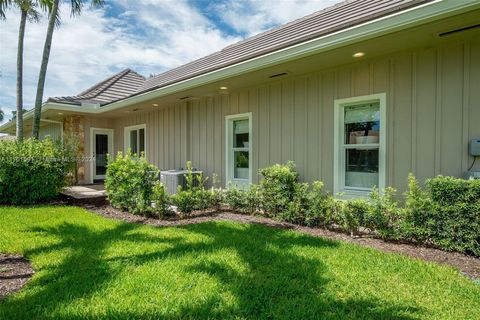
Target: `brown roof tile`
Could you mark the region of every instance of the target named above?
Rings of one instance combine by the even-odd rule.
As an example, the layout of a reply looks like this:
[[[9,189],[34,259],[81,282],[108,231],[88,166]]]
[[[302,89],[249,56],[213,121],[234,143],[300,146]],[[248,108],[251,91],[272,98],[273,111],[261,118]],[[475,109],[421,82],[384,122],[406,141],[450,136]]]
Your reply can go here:
[[[75,96],[57,97],[49,98],[47,102],[53,102],[73,104],[92,103],[101,105],[116,101],[120,99],[125,98],[137,92],[141,87],[145,80],[143,76],[130,69],[126,69],[100,82]]]
[[[216,70],[297,44],[329,34],[382,17],[390,15],[404,10],[430,2],[435,0],[347,0],[312,14],[226,47],[222,50],[168,71],[147,79],[130,69],[126,69],[108,78],[75,96],[50,98],[48,102],[54,102],[74,104],[93,103],[103,105],[162,87]]]
[[[138,92],[144,92],[158,88],[203,74],[281,49],[344,29],[416,6],[429,2],[434,0],[347,0],[302,18],[231,45],[219,51],[148,79],[144,83]]]

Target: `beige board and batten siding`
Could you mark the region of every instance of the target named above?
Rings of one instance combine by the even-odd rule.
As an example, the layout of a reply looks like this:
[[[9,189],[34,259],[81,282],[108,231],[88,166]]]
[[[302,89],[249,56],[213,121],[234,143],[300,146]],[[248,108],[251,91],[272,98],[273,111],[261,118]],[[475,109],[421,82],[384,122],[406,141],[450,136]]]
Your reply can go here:
[[[62,125],[59,123],[48,123],[50,124],[42,125],[40,128],[39,135],[39,139],[41,140],[49,136],[52,140],[56,141],[57,140],[61,140],[62,136]],[[25,131],[25,138],[29,138],[32,136],[32,132],[31,127],[26,127],[24,131]]]
[[[123,127],[145,123],[147,127],[147,158],[162,169],[183,167],[186,160],[192,160],[195,167],[210,175],[216,172],[224,182],[225,172],[225,117],[229,115],[251,112],[253,124],[253,182],[258,182],[257,169],[276,163],[284,163],[289,160],[295,161],[302,181],[323,180],[328,190],[333,190],[334,153],[334,100],[338,99],[386,92],[387,133],[386,148],[386,184],[404,191],[408,173],[412,172],[421,180],[440,174],[462,176],[473,159],[468,156],[467,143],[471,139],[480,137],[480,41],[476,39],[467,42],[397,53],[381,58],[376,58],[299,76],[291,76],[260,86],[245,88],[210,97],[205,97],[159,110],[127,116],[115,121],[115,150],[123,150]]]
[[[146,124],[146,140],[145,147],[147,160],[161,169],[175,169],[184,167],[187,160],[187,135],[188,131],[187,124],[187,102],[180,102],[172,106],[159,108],[146,112],[132,112],[128,115],[114,120],[114,148],[115,152],[124,151],[125,142],[124,137],[126,127],[143,124]]]
[[[40,128],[39,135],[40,140],[44,139],[45,137],[49,137],[53,140],[55,141],[63,139],[62,138],[62,125],[59,123],[51,123]]]

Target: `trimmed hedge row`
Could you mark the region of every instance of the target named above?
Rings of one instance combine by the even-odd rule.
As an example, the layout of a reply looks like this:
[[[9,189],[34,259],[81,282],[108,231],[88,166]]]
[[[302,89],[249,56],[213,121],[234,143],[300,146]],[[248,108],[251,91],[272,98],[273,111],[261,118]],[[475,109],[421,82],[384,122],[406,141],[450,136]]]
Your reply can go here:
[[[75,147],[70,145],[65,146],[59,142],[55,142],[48,138],[41,141],[30,139],[20,142],[8,140],[6,141],[0,141],[0,203],[5,204],[33,204],[51,199],[57,196],[63,187],[67,186],[69,181],[69,177],[75,165]]]
[[[263,177],[259,187],[252,187],[258,198],[252,199],[252,191],[232,189],[226,191],[227,202],[233,210],[238,210],[239,204],[257,203],[257,211],[279,220],[308,226],[339,229],[354,235],[361,231],[371,233],[385,239],[406,241],[437,246],[445,250],[462,252],[480,257],[480,180],[466,180],[440,176],[426,181],[426,188],[421,188],[413,175],[408,176],[408,189],[404,195],[403,205],[399,204],[395,188],[387,188],[380,193],[376,188],[371,193],[369,199],[338,200],[324,191],[322,182],[315,182],[311,185],[300,183],[293,162],[286,165],[276,165],[260,170]],[[235,198],[235,203],[229,200]]]
[[[205,189],[202,176],[196,184],[192,179],[198,179],[191,172],[191,163],[186,164],[191,173],[187,175],[187,188],[170,197],[159,182],[152,183],[151,172],[158,174],[158,169],[147,163],[145,159],[131,156],[129,153],[126,157],[119,156],[108,164],[106,185],[107,193],[112,205],[128,210],[133,213],[166,215],[170,213],[168,207],[173,204],[183,216],[188,215],[194,211],[220,207],[225,204],[233,211],[249,214],[261,214],[282,221],[303,225],[341,230],[353,235],[363,232],[370,233],[384,239],[400,240],[437,246],[446,250],[452,250],[480,256],[480,180],[472,181],[440,176],[427,181],[425,189],[421,187],[413,175],[408,176],[408,187],[401,206],[395,189],[387,188],[381,192],[375,189],[371,193],[369,199],[338,200],[324,190],[324,184],[318,181],[311,184],[299,182],[295,165],[292,161],[284,165],[277,164],[260,170],[262,178],[259,185],[252,185],[245,189],[241,189],[231,186],[226,190],[218,188]]]
[[[428,194],[432,202],[432,209],[426,213],[431,212],[431,217],[425,224],[425,228],[427,233],[437,245],[445,249],[471,253],[480,257],[480,180],[467,180],[457,179],[450,177],[438,177],[427,181]]]

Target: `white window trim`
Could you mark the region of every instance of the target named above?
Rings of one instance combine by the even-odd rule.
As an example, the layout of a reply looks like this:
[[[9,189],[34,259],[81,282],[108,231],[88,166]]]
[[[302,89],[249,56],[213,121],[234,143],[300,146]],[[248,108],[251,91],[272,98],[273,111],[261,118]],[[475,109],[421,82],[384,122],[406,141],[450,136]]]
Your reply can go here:
[[[225,141],[226,145],[225,163],[226,167],[226,188],[231,182],[235,185],[240,187],[248,185],[252,183],[252,163],[253,165],[252,156],[253,134],[252,127],[253,129],[252,118],[252,113],[250,112],[248,113],[236,114],[225,116],[225,131],[226,137]],[[247,119],[249,120],[249,144],[248,148],[249,156],[249,179],[233,179],[234,174],[233,170],[234,170],[232,146],[233,144],[233,121]]]
[[[114,156],[113,152],[114,144],[114,129],[110,129],[100,128],[91,127],[90,130],[90,183],[94,184],[95,176],[95,169],[94,148],[94,136],[95,132],[108,134],[109,138],[109,143],[108,147],[109,151],[109,155],[113,157]]]
[[[147,155],[148,136],[147,131],[146,124],[138,124],[140,125],[136,125],[124,127],[124,152],[125,154],[130,147],[130,138],[129,140],[130,135],[130,131],[144,129],[145,131],[145,149],[144,153],[146,159]]]
[[[345,154],[344,149],[340,145],[344,135],[344,107],[360,103],[379,102],[380,107],[379,154],[379,183],[378,188],[381,192],[385,188],[386,182],[386,93],[375,94],[334,100],[334,187],[334,194],[338,196],[340,192],[344,198],[361,197],[368,196],[371,190],[364,190],[360,189],[356,190],[352,188],[345,189],[345,181],[344,177],[345,171]]]

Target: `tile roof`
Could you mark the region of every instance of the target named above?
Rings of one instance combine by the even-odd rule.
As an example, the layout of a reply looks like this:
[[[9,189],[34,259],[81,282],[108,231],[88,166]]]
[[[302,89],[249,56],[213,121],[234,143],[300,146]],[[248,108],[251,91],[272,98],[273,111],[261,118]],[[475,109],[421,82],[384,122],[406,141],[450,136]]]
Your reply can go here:
[[[429,2],[434,0],[347,0],[299,19],[231,45],[219,51],[146,80],[138,92],[145,92],[216,70],[231,65],[281,49],[344,29],[416,6]]]
[[[373,20],[412,8],[435,0],[347,0],[276,28],[262,33],[226,47],[222,50],[186,64],[147,79],[134,71],[129,69],[124,70],[101,82],[75,96],[50,98],[48,102],[55,102],[72,104],[93,103],[103,105],[146,92],[213,71],[297,44],[323,36]]]
[[[48,102],[54,102],[72,104],[77,104],[88,103],[104,105],[132,95],[140,89],[146,78],[131,69],[126,69],[100,82],[75,96],[57,97],[48,98]]]

